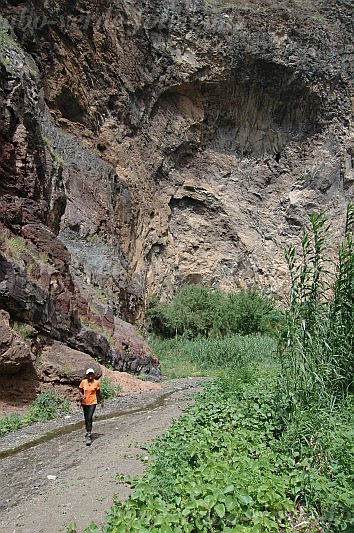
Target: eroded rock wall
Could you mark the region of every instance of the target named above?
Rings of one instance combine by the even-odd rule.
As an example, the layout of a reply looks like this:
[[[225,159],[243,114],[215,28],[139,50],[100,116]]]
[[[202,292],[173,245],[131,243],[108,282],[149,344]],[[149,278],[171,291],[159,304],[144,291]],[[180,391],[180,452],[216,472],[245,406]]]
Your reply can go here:
[[[134,323],[142,319],[147,295],[154,293],[163,298],[187,281],[231,290],[257,283],[283,298],[289,285],[283,250],[285,245],[300,243],[301,227],[311,211],[326,211],[333,224],[330,246],[337,242],[343,227],[346,203],[352,199],[354,178],[353,103],[353,8],[348,0],[300,2],[260,0],[220,1],[105,1],[81,0],[74,2],[2,2],[2,12],[9,26],[1,68],[3,181],[0,211],[5,230],[22,236],[44,252],[34,228],[45,226],[69,253],[61,265],[52,260],[72,309],[64,321],[73,349],[83,326],[82,316],[117,336],[117,316]],[[57,329],[58,318],[49,322]]]
[[[124,189],[111,166],[86,148],[81,140],[57,127],[49,111],[43,95],[43,88],[36,62],[20,43],[5,18],[1,18],[0,50],[0,307],[7,312],[9,331],[24,331],[23,345],[17,342],[0,360],[0,399],[9,397],[9,390],[16,391],[30,368],[34,378],[33,392],[40,390],[41,356],[56,342],[61,344],[63,354],[70,346],[85,362],[92,357],[117,369],[123,366],[128,371],[154,379],[159,379],[159,363],[137,330],[117,315],[129,316],[129,306],[123,306],[119,298],[109,298],[110,280],[114,280],[112,293],[122,293],[127,300],[130,272],[117,239],[111,238],[107,264],[94,256],[94,247],[82,245],[83,253],[76,256],[74,261],[70,252],[70,236],[71,226],[67,228],[68,237],[65,242],[59,235],[63,214],[72,212],[73,226],[78,227],[82,220],[85,225],[79,237],[84,238],[91,230],[90,219],[99,220],[102,228],[104,215],[110,209],[112,190]],[[93,286],[88,267],[85,271],[81,265],[86,262],[90,264],[106,293]],[[71,189],[77,199],[82,199],[81,205],[72,206]],[[84,201],[82,187],[87,197],[92,193],[94,206]],[[13,357],[13,365],[8,361],[8,352]],[[133,295],[130,308],[135,308]],[[24,358],[22,365],[16,363]]]
[[[169,295],[186,280],[231,289],[258,283],[281,295],[286,290],[288,281],[283,254],[284,245],[299,241],[300,229],[311,210],[325,210],[340,227],[346,203],[352,196],[353,173],[352,84],[352,9],[350,2],[338,1],[327,7],[316,1],[304,5],[285,1],[201,2],[102,2],[20,4],[15,10],[7,3],[6,13],[23,46],[33,55],[40,72],[45,100],[55,124],[49,133],[63,162],[63,184],[67,206],[60,220],[60,237],[69,248],[78,275],[103,290],[132,321],[140,318],[146,294]]]

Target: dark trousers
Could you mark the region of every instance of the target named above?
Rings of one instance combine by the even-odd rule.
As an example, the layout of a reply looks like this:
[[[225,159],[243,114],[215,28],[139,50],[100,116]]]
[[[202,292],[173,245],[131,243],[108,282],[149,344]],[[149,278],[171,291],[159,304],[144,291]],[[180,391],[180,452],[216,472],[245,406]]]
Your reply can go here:
[[[84,413],[86,430],[87,432],[91,432],[92,428],[92,422],[94,413],[96,408],[96,404],[92,404],[94,405],[82,405],[82,406]]]

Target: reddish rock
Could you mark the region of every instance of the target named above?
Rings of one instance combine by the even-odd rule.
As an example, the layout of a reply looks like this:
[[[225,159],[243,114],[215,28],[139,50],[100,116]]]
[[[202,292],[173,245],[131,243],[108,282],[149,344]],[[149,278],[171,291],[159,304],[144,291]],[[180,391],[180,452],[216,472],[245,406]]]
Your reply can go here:
[[[37,365],[37,371],[41,378],[45,382],[55,384],[78,385],[85,375],[86,368],[93,368],[97,379],[101,377],[102,373],[101,368],[97,361],[91,357],[86,353],[76,350],[70,348],[61,342],[55,341],[51,346],[47,346],[42,352]]]
[[[33,367],[33,357],[29,345],[25,343],[21,337],[13,331],[9,323],[10,315],[5,310],[0,310],[0,374],[2,375],[16,374],[22,371],[27,367]]]
[[[0,305],[14,317],[32,323],[41,334],[111,362],[117,368],[154,377],[160,366],[136,330],[115,316],[136,324],[142,320],[148,294],[168,299],[184,282],[196,282],[231,291],[256,284],[281,297],[290,289],[283,247],[301,243],[301,229],[311,211],[326,211],[333,224],[328,246],[333,249],[339,240],[346,204],[353,199],[353,65],[347,54],[353,40],[351,2],[272,2],[268,0],[249,0],[247,9],[236,1],[226,7],[212,2],[169,3],[149,2],[18,2],[3,0],[1,11],[15,31],[3,42],[1,52],[7,59],[0,64],[0,222],[15,235],[22,235],[29,246],[46,255],[50,264],[43,265],[30,250],[19,257],[1,248],[6,257],[0,261]],[[80,22],[83,6],[89,7],[87,25]],[[25,19],[48,21],[42,25],[18,24]],[[69,31],[68,20],[76,24],[75,31]]]
[[[12,342],[13,338],[13,332],[9,325],[9,313],[5,312],[4,310],[0,310],[0,356],[9,348]]]
[[[49,346],[44,349],[37,365],[37,371],[41,380],[40,389],[43,392],[54,388],[61,397],[79,403],[78,386],[81,380],[84,378],[86,369],[90,367],[95,370],[95,377],[98,379],[104,377],[108,379],[112,385],[119,386],[122,394],[139,394],[143,392],[154,391],[161,387],[157,384],[140,380],[125,372],[112,371],[101,365],[94,359],[86,354],[77,350],[74,350],[59,342],[54,342],[52,346]]]
[[[0,309],[0,410],[3,412],[20,409],[35,398],[39,390],[39,380],[34,367],[34,358],[29,345],[10,327],[9,314],[5,311]]]

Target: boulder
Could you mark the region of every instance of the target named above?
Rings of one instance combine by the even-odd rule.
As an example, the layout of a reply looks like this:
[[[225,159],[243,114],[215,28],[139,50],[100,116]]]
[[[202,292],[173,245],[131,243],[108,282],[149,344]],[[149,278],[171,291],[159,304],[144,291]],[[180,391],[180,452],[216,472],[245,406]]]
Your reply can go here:
[[[114,370],[122,372],[127,372],[141,376],[152,381],[159,381],[161,376],[161,370],[159,361],[153,354],[149,347],[142,337],[132,325],[117,318],[116,317],[113,339],[116,350],[113,350],[111,356],[111,364]]]
[[[102,374],[100,366],[91,356],[83,352],[73,349],[56,340],[52,345],[44,348],[40,357],[40,361],[37,365],[37,370],[43,382],[53,384],[78,385],[85,375],[86,368],[93,368],[95,371],[95,377],[100,378]]]
[[[151,392],[160,388],[159,384],[153,383],[145,382],[138,379],[125,372],[119,372],[111,370],[100,364],[88,354],[71,348],[57,341],[50,346],[44,347],[37,366],[37,371],[41,380],[40,389],[43,392],[49,390],[54,387],[56,391],[62,398],[66,398],[73,402],[79,403],[78,386],[84,376],[87,368],[92,367],[95,371],[95,377],[98,379],[105,377],[114,385],[120,385],[122,394],[139,394],[143,392]]]

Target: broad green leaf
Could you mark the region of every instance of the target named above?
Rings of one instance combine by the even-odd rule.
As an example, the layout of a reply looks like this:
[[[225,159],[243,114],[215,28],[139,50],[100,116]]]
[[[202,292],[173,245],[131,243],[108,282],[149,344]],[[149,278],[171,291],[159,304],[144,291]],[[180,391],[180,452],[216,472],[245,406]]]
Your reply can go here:
[[[221,518],[223,518],[225,514],[225,508],[224,504],[220,503],[219,503],[214,506],[215,513]]]
[[[229,511],[233,510],[236,507],[238,502],[237,501],[235,497],[230,495],[227,495],[225,501],[225,506],[228,512]]]

